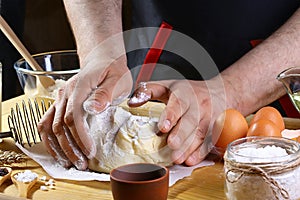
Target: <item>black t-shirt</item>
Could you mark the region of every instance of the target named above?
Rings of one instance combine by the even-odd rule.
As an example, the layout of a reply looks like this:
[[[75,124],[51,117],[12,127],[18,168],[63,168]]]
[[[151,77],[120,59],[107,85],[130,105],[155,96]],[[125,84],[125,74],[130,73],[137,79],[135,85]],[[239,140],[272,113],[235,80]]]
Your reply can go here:
[[[296,11],[300,4],[300,0],[248,0],[244,1],[238,0],[225,1],[221,0],[212,0],[208,1],[198,0],[191,1],[173,0],[131,0],[131,28],[152,27],[159,27],[163,20],[173,26],[174,30],[187,36],[196,41],[199,45],[205,49],[219,70],[221,71],[233,63],[251,49],[253,48],[250,42],[257,39],[262,40],[266,38],[282,25]],[[181,73],[185,78],[192,79],[202,79],[210,78],[217,73],[213,73],[203,78],[198,69],[202,67],[203,63],[192,63],[187,59],[173,52],[164,51],[160,57],[158,63],[171,67]],[[154,34],[141,31],[144,35],[140,33],[135,35],[133,33],[130,37],[126,37],[126,46],[133,42],[141,46],[133,51],[128,52],[128,64],[130,68],[136,68],[138,74],[137,67],[143,64],[148,48],[144,48],[144,45],[140,44],[146,41],[148,47],[153,42]],[[174,43],[172,48],[182,48],[178,44],[178,38],[172,34],[168,41],[167,45]],[[163,70],[159,78],[153,77],[154,80],[164,78]],[[190,54],[195,51],[192,46]],[[164,75],[168,78],[168,72]],[[144,39],[149,36],[148,40]]]

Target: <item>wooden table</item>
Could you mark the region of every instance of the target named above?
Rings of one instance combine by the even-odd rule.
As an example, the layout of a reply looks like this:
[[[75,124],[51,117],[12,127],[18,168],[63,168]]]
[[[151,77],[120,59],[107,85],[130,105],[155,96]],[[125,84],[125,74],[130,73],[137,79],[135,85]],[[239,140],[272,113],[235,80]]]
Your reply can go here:
[[[200,168],[195,170],[190,177],[187,177],[179,181],[171,187],[170,186],[168,199],[173,200],[177,199],[182,200],[190,200],[195,199],[210,200],[225,199],[224,188],[223,162],[217,162],[214,166]],[[40,181],[30,190],[28,199],[47,200],[69,200],[67,199],[77,200],[102,199],[100,200],[113,199],[112,196],[109,182],[89,181],[81,182],[77,181],[55,180],[56,185],[55,190],[43,191],[38,188],[45,183]],[[8,130],[7,120],[11,107],[14,107],[16,103],[24,99],[24,95],[2,103],[2,122],[3,132]],[[0,188],[0,199],[16,199],[18,193],[16,188],[11,181],[6,181]],[[13,170],[20,170],[29,169],[37,173],[40,177],[45,175],[49,178],[45,171],[36,163],[34,161],[30,161],[18,167],[14,167]],[[19,152],[18,148],[14,145],[14,141],[11,139],[5,139],[0,145],[0,149],[5,150],[13,150]],[[294,119],[286,119],[287,127],[296,128],[300,128],[300,120]]]

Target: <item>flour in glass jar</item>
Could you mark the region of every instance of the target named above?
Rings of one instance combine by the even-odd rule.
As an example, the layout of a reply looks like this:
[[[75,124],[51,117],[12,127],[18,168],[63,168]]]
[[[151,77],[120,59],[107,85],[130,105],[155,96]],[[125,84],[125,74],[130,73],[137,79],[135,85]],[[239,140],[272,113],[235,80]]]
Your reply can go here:
[[[227,198],[231,200],[266,200],[264,199],[273,200],[271,199],[277,200],[286,199],[295,200],[300,198],[300,170],[299,163],[294,165],[294,156],[290,164],[291,154],[284,148],[274,145],[254,145],[245,143],[247,144],[239,148],[235,148],[233,153],[229,156],[225,154],[225,169],[226,179],[225,190]],[[283,169],[285,165],[280,165],[284,163],[289,163],[285,166],[292,166],[288,171]],[[273,173],[272,170],[274,168],[276,172],[278,168],[280,173]],[[298,163],[300,158],[295,159]],[[275,184],[269,183],[274,181]],[[266,165],[272,166],[270,168]],[[253,168],[255,172],[252,172]]]
[[[243,156],[244,157],[238,157],[237,160],[239,162],[262,162],[262,157],[264,162],[270,162],[274,160],[274,157],[278,157],[276,159],[277,162],[280,157],[282,162],[283,160],[287,159],[282,156],[287,156],[288,154],[284,148],[278,147],[274,145],[268,145],[268,146],[257,148],[252,148],[250,147],[246,148],[242,148],[236,151],[236,153]]]

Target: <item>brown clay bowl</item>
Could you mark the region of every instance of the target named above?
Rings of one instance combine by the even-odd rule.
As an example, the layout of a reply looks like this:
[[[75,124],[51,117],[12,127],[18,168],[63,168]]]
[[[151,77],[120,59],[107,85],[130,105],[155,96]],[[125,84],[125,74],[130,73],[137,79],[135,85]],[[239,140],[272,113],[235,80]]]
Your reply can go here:
[[[144,163],[135,163],[121,166],[112,170],[110,174],[111,183],[111,187],[113,195],[114,200],[154,200],[166,200],[168,195],[169,181],[169,170],[165,167],[154,164]]]

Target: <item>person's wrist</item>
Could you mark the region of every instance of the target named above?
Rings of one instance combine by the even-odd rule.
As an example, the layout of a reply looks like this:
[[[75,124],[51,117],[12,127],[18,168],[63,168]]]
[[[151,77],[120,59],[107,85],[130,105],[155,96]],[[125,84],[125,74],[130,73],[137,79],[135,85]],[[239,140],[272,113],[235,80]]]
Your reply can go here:
[[[87,63],[88,63],[92,62],[90,61],[96,59],[103,64],[109,64],[115,61],[120,59],[124,60],[124,64],[127,65],[126,54],[122,33],[118,33],[110,37],[103,41],[99,42],[95,42],[95,46],[91,47],[92,48],[82,47],[78,47],[77,51],[80,59],[81,67],[85,67]]]
[[[240,96],[244,93],[242,92],[241,92],[240,88],[238,88],[236,83],[233,79],[226,75],[223,75],[222,78],[224,84],[226,99],[225,98],[227,108],[233,108],[238,110],[243,113],[243,96]]]

